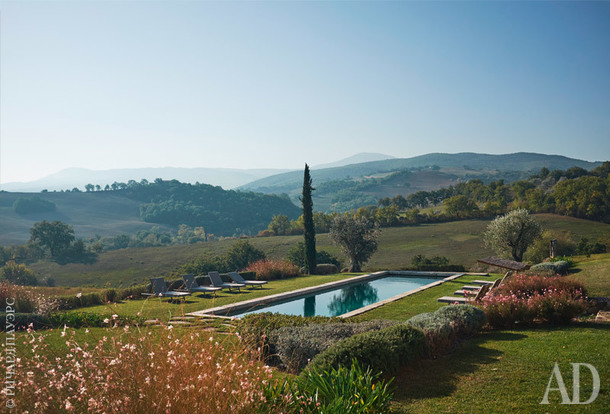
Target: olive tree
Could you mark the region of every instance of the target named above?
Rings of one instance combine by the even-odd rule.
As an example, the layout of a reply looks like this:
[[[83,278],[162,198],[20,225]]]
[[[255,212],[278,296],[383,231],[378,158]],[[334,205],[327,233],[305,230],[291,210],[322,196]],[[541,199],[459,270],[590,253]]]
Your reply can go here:
[[[75,239],[74,230],[71,226],[60,221],[49,222],[44,219],[42,222],[36,223],[33,226],[30,230],[30,243],[41,246],[43,248],[48,248],[52,257],[57,257],[64,251],[70,247]]]
[[[484,239],[486,246],[494,250],[501,255],[506,254],[510,254],[515,261],[521,262],[526,251],[535,241],[541,237],[542,229],[540,225],[533,216],[532,217],[526,209],[517,209],[495,219],[489,224],[484,234]]]
[[[349,258],[349,272],[360,272],[363,264],[367,261],[377,249],[378,245],[377,240],[379,233],[379,227],[377,223],[363,217],[356,217],[349,215],[338,215],[334,219],[330,229],[330,236],[334,243],[340,246],[342,250]]]

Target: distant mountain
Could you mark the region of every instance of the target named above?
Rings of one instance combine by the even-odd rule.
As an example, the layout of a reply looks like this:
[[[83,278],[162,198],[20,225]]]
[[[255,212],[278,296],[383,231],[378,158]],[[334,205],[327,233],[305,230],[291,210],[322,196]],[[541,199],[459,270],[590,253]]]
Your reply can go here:
[[[503,179],[508,182],[526,178],[545,167],[551,170],[565,170],[575,166],[590,170],[601,164],[601,162],[590,162],[557,155],[521,153],[497,155],[470,153],[447,154],[443,153],[435,153],[409,158],[398,158],[374,161],[331,168],[311,168],[311,174],[314,186],[319,189],[314,194],[314,208],[319,211],[339,211],[373,203],[377,198],[398,195],[405,195],[418,191],[431,191],[467,180],[476,178],[486,182]],[[240,189],[272,194],[286,193],[296,201],[302,185],[302,171],[293,171],[267,177],[239,187]]]
[[[311,168],[319,169],[332,168],[345,166],[353,164],[358,164],[368,162],[385,160],[390,159],[395,159],[396,157],[378,153],[360,153],[353,156],[337,161],[331,163],[316,165]]]
[[[222,187],[226,189],[232,189],[253,181],[272,175],[289,171],[278,169],[242,169],[220,168],[185,168],[166,167],[162,168],[140,168],[128,169],[94,170],[79,168],[69,168],[35,181],[19,183],[7,183],[0,186],[0,190],[16,192],[38,192],[46,189],[50,191],[71,189],[76,187],[82,190],[86,184],[100,185],[103,189],[106,184],[110,185],[115,182],[122,182],[126,183],[131,180],[141,181],[143,179],[150,181],[160,178],[167,180],[175,179],[181,182],[192,183],[198,182]]]

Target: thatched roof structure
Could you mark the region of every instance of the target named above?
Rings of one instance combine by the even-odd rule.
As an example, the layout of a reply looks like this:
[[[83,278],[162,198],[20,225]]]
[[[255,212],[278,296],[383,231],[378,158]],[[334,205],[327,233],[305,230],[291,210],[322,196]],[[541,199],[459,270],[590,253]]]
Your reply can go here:
[[[481,259],[476,260],[481,263],[489,265],[507,269],[515,271],[525,270],[529,269],[530,266],[521,262],[518,262],[511,260],[504,259],[496,257],[491,256]]]

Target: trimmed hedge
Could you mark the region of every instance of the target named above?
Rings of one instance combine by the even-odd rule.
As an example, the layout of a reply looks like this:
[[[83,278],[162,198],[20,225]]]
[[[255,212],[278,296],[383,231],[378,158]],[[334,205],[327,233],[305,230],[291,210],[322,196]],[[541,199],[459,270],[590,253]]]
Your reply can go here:
[[[554,262],[545,262],[541,263],[531,266],[531,269],[536,270],[536,269],[549,270],[556,274],[563,275],[567,275],[570,265],[567,261],[556,261]]]
[[[269,341],[272,332],[283,327],[294,326],[303,326],[311,324],[323,324],[331,322],[341,323],[344,319],[326,317],[322,316],[306,317],[294,315],[286,315],[275,313],[266,312],[262,313],[246,315],[238,321],[237,330],[243,342],[248,346],[254,349],[260,349],[263,357],[269,359],[266,363],[272,363],[277,362],[274,357],[277,354],[276,345]]]
[[[311,370],[327,370],[341,366],[348,367],[353,359],[357,359],[364,368],[370,368],[374,371],[380,371],[384,373],[391,373],[403,366],[424,356],[426,349],[426,340],[423,332],[403,323],[379,330],[362,333],[342,340],[315,357],[303,372]]]
[[[407,324],[423,331],[427,341],[429,355],[434,356],[441,355],[451,348],[459,337],[471,335],[482,328],[487,322],[486,313],[480,309],[470,305],[447,305],[432,313],[423,313],[410,318],[407,322]]]
[[[330,347],[340,340],[365,332],[386,328],[397,324],[398,321],[374,320],[360,323],[337,323],[317,324],[302,326],[288,326],[277,329],[270,334],[269,341],[277,351],[278,356],[288,371],[297,373],[302,370],[312,358]]]

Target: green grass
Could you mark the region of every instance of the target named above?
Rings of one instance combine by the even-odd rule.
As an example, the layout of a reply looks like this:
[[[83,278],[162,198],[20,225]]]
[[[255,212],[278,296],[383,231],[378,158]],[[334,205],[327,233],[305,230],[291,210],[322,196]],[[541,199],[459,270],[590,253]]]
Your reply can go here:
[[[583,257],[576,258],[576,266],[571,270],[570,279],[579,280],[583,282],[589,291],[589,295],[595,297],[597,296],[610,297],[610,253],[604,254],[593,255],[589,258]]]
[[[547,413],[580,412],[603,413],[610,405],[610,390],[608,382],[610,375],[610,324],[582,323],[565,327],[485,332],[465,341],[451,354],[435,360],[424,360],[399,372],[394,382],[395,394],[393,408],[399,413]],[[569,363],[589,363],[595,366],[601,378],[601,391],[595,402],[590,405],[562,406],[559,391],[549,393],[549,405],[540,405],[556,361],[558,363],[570,396],[572,388],[572,368]],[[581,373],[582,378],[581,401],[586,400],[591,393],[591,375],[585,368]]]

